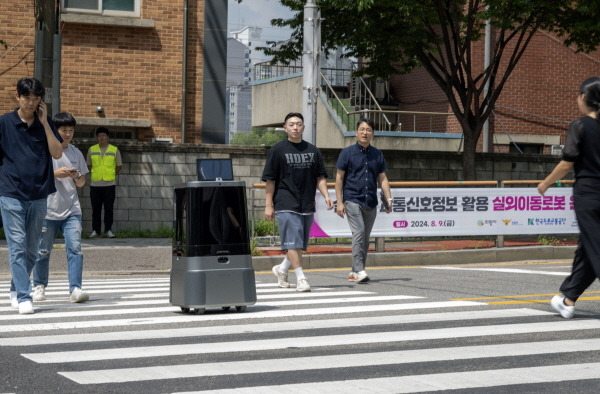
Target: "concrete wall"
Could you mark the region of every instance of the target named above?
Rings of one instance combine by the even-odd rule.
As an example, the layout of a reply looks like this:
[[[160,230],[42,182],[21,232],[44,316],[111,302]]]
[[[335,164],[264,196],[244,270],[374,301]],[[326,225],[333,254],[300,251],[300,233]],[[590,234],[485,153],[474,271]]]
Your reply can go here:
[[[285,115],[291,112],[302,112],[302,77],[288,77],[290,76],[279,79],[269,79],[267,83],[261,82],[256,82],[252,83],[252,126],[282,126]]]
[[[71,112],[78,119],[87,118],[87,124],[95,128],[110,120],[119,122],[130,121],[127,130],[134,133],[133,138],[142,141],[150,141],[154,138],[172,138],[177,142],[181,141],[182,94],[183,1],[140,1],[140,17],[118,17],[72,12],[60,14],[62,40],[61,63],[61,111]],[[34,9],[38,1],[0,1],[0,24],[3,28],[0,38],[7,43],[9,50],[1,49],[0,71],[0,114],[16,108],[15,91],[16,82],[21,78],[34,75],[34,41],[36,20]],[[189,1],[186,96],[186,127],[185,142],[202,143],[203,113],[209,113],[203,106],[204,55],[202,51],[205,45],[205,13],[215,7],[227,9],[227,1]],[[226,12],[206,14],[214,22],[226,23]],[[105,107],[103,114],[96,114],[98,105]],[[222,132],[224,125],[223,120],[217,123]],[[223,59],[225,45],[223,39],[221,47]],[[52,4],[57,1],[45,1]]]
[[[173,216],[173,186],[184,182],[196,180],[196,158],[232,158],[235,179],[246,181],[250,211],[251,185],[259,182],[269,147],[243,147],[239,146],[149,143],[138,142],[118,145],[123,157],[123,169],[118,177],[117,195],[113,231],[122,231],[126,229],[143,230],[155,230],[161,226],[171,227]],[[461,180],[461,155],[449,152],[424,152],[389,150],[383,145],[379,145],[383,150],[389,168],[388,176],[391,181],[416,181]],[[504,180],[543,179],[559,161],[557,157],[490,153],[477,155],[477,180]],[[83,211],[84,233],[91,233],[91,209],[88,184],[80,193]],[[340,149],[321,148],[332,183],[334,181],[335,165]],[[263,218],[264,189],[256,190],[256,218]],[[92,141],[82,141],[77,144],[85,156]],[[354,142],[354,136],[343,141],[345,146]]]

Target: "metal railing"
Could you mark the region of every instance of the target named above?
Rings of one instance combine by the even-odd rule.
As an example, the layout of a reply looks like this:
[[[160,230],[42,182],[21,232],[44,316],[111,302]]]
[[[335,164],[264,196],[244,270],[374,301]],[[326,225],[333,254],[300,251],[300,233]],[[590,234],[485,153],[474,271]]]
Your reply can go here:
[[[320,85],[328,100],[329,105],[347,131],[353,130],[357,121],[362,117],[368,117],[374,121],[377,131],[413,133],[419,132],[438,133],[447,133],[449,129],[447,119],[455,115],[450,112],[405,111],[384,109],[369,88],[365,80],[361,77],[354,77],[351,69],[322,68]],[[301,62],[297,62],[286,65],[273,65],[268,62],[263,62],[255,64],[254,71],[254,80],[256,81],[281,77],[302,72]],[[347,97],[339,97],[342,90]],[[461,132],[458,128],[455,132]]]
[[[271,79],[296,74],[302,73],[303,70],[301,62],[293,62],[288,65],[273,65],[268,62],[264,62],[256,63],[254,67],[254,81],[258,81],[267,79]],[[352,81],[352,70],[348,69],[325,68],[321,68],[321,75],[329,81],[334,86],[348,89]]]
[[[439,133],[448,133],[448,125],[447,118],[455,115],[450,112],[430,112],[416,111],[384,110],[365,82],[361,77],[356,78],[359,82],[353,91],[358,89],[358,93],[352,93],[351,97],[346,99],[340,98],[333,86],[325,75],[321,74],[323,88],[330,107],[336,114],[347,131],[353,130],[358,120],[363,117],[367,117],[373,120],[377,131],[415,133],[419,130],[420,132]]]

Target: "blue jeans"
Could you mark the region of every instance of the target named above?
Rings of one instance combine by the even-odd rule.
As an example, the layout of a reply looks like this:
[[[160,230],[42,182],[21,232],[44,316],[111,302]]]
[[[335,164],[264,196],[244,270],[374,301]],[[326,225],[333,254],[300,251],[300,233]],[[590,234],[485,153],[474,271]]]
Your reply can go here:
[[[83,255],[81,251],[81,231],[82,233],[81,215],[72,215],[63,220],[44,220],[42,228],[41,238],[39,240],[39,252],[33,270],[33,280],[34,286],[43,285],[47,288],[48,283],[50,255],[58,232],[59,231],[63,234],[65,241],[67,260],[67,267],[69,282],[69,292],[72,292],[74,288],[82,288]]]
[[[32,301],[30,274],[37,258],[38,244],[43,221],[46,215],[47,204],[46,198],[32,201],[24,201],[0,195],[0,206],[9,255],[10,269],[12,277],[10,290],[17,292],[18,302]]]

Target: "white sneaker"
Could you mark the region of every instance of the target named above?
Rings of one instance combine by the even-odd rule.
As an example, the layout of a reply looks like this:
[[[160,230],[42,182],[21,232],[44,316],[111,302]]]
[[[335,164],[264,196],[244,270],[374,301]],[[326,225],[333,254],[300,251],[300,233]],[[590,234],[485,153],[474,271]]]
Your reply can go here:
[[[89,238],[94,238],[98,236],[98,232],[97,234],[95,230],[89,235]]]
[[[32,301],[25,301],[18,304],[19,314],[33,314],[34,312],[33,305]]]
[[[70,298],[70,302],[73,303],[77,303],[84,302],[88,300],[89,300],[89,295],[81,290],[80,288],[74,288],[74,289],[71,293]]]
[[[46,300],[45,293],[45,289],[44,285],[37,285],[34,289],[32,293],[33,302],[34,301],[44,301]]]
[[[356,282],[358,276],[356,272],[351,271],[349,274],[348,279],[351,282]]]
[[[15,291],[10,291],[10,293],[11,307],[14,309],[18,309],[19,307],[19,305],[17,297],[17,292]]]
[[[106,233],[107,237],[110,238],[115,238],[115,234],[110,230],[109,229]]]
[[[568,319],[572,318],[574,316],[575,308],[574,306],[569,306],[564,303],[566,297],[563,295],[556,295],[552,298],[550,303],[553,309],[559,313],[563,318]]]
[[[275,265],[272,269],[273,274],[277,277],[279,287],[284,288],[288,288],[290,287],[290,283],[288,281],[288,273],[282,273],[279,269],[280,265]]]
[[[369,281],[370,279],[367,274],[364,270],[357,273],[356,280],[357,283],[365,283]]]
[[[306,279],[307,278],[302,278],[297,281],[297,286],[296,291],[301,292],[310,292],[311,290],[311,288]]]

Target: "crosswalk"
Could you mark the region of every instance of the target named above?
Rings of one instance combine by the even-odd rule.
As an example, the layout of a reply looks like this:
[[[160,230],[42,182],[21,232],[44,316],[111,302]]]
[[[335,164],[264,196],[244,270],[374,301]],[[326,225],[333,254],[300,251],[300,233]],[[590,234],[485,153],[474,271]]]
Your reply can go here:
[[[209,310],[203,315],[186,314],[168,303],[169,279],[161,276],[85,280],[85,289],[92,296],[87,304],[69,304],[66,281],[55,280],[46,293],[48,301],[35,303],[35,315],[21,316],[13,310],[7,297],[0,301],[0,352],[13,352],[22,360],[50,370],[65,391],[130,392],[134,386],[138,392],[302,393],[411,393],[447,390],[499,388],[517,385],[535,387],[572,381],[600,382],[600,321],[594,318],[562,320],[546,308],[499,306],[473,300],[443,300],[411,295],[382,295],[367,286],[314,287],[310,294],[276,287],[273,283],[256,282],[258,301],[245,312]],[[587,356],[584,361],[576,362],[579,353]],[[577,339],[570,339],[569,333],[579,332]],[[568,364],[560,363],[563,358],[571,360]],[[0,286],[8,287],[8,282],[0,281]]]

